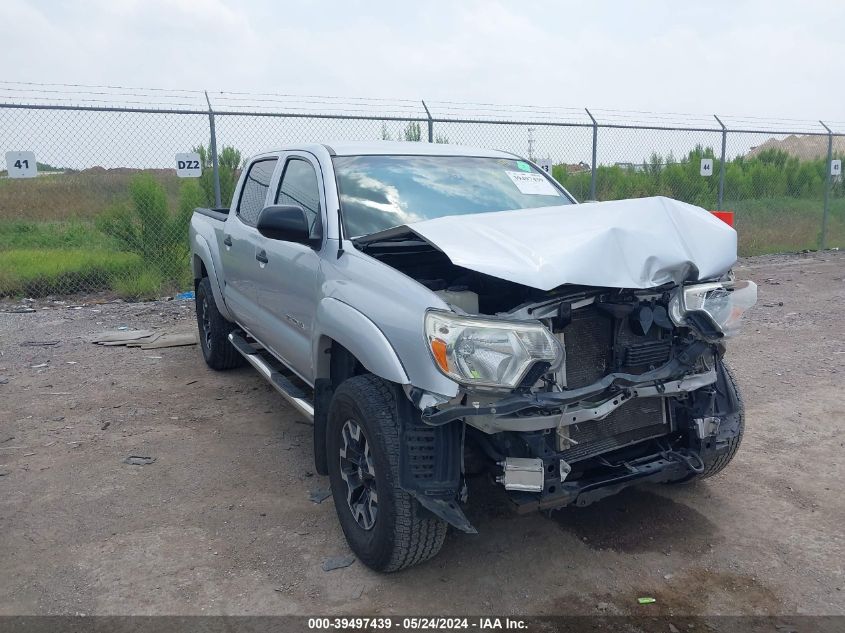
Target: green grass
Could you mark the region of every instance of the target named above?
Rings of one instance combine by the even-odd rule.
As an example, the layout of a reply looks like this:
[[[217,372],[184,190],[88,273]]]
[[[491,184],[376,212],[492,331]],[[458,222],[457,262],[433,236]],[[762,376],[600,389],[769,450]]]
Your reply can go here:
[[[111,289],[115,278],[124,278],[142,268],[141,258],[133,254],[99,250],[28,248],[0,251],[0,296],[9,295],[39,296],[64,293],[70,288],[76,292]]]
[[[127,298],[146,298],[189,288],[191,284],[187,238],[187,224],[193,207],[205,204],[201,188],[194,182],[181,181],[170,169],[147,170],[94,168],[78,172],[51,175],[29,180],[0,179],[0,295],[26,295],[33,296],[103,290],[112,290]]]
[[[126,198],[130,183],[141,170],[127,169],[104,170],[98,167],[84,171],[50,175],[29,179],[0,179],[0,218],[27,221],[59,221],[73,219],[92,219],[114,206],[115,202]],[[144,170],[163,186],[169,204],[173,208],[178,205],[180,180],[172,170]]]
[[[89,249],[116,250],[116,245],[113,240],[97,230],[92,222],[79,220],[40,222],[17,220],[5,220],[0,222],[0,250],[41,248],[48,249]]]
[[[157,298],[162,296],[166,287],[166,283],[159,271],[147,269],[148,270],[133,270],[127,275],[113,277],[111,281],[111,287],[121,297],[132,300],[148,300]]]
[[[101,290],[110,290],[127,299],[147,299],[190,288],[191,284],[188,256],[179,248],[156,253],[152,261],[144,262],[139,255],[126,252],[116,240],[100,231],[92,219],[62,219],[59,212],[54,218],[46,221],[0,219],[0,296],[39,296]],[[780,197],[759,200],[725,201],[725,209],[734,211],[741,255],[753,255],[818,248],[823,206],[822,201]],[[845,198],[831,197],[827,246],[845,248]]]
[[[818,248],[823,212],[823,201],[788,198],[772,198],[737,202],[725,201],[724,208],[735,212],[735,225],[739,240],[739,253],[744,256],[796,251]],[[827,237],[827,247],[845,247],[845,199],[837,198],[830,201]]]

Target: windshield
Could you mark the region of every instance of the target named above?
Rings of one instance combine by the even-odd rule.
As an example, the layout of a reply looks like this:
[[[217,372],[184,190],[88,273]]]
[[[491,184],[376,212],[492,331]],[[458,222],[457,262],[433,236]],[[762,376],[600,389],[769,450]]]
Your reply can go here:
[[[334,161],[346,236],[356,237],[370,234],[396,226],[444,216],[572,204],[571,200],[542,173],[527,162],[515,159],[453,156],[367,156],[335,156]]]

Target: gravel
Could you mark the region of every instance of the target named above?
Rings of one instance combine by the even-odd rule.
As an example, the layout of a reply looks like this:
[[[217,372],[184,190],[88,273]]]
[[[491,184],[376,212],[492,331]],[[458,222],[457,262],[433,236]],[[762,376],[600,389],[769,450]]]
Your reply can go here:
[[[392,575],[379,575],[358,564],[324,573],[324,562],[348,550],[330,503],[312,503],[308,492],[329,487],[326,478],[314,475],[310,427],[249,367],[219,374],[206,368],[196,347],[145,350],[92,345],[90,340],[119,326],[187,332],[195,327],[192,302],[108,303],[97,297],[74,297],[74,304],[40,300],[25,303],[35,312],[0,312],[0,439],[14,438],[0,445],[0,614],[460,614],[496,611],[502,614],[642,613],[637,597],[655,597],[648,614],[845,614],[843,580],[845,501],[840,484],[845,479],[843,389],[845,373],[845,257],[837,252],[745,258],[735,270],[760,284],[760,301],[728,352],[747,403],[747,434],[736,460],[722,474],[693,486],[655,486],[633,489],[588,507],[518,517],[509,510],[499,489],[480,478],[472,479],[468,514],[480,534],[451,533],[441,554],[425,565]],[[126,466],[126,456],[156,456],[150,466]],[[22,342],[59,340],[57,345],[20,347]]]

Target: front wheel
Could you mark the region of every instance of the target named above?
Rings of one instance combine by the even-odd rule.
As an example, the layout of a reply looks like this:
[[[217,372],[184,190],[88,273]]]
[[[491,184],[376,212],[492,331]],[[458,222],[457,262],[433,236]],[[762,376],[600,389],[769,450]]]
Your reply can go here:
[[[732,461],[739,449],[743,438],[745,427],[745,411],[743,397],[732,371],[728,365],[723,361],[726,388],[732,391],[737,404],[737,408],[735,413],[738,417],[738,429],[736,434],[729,442],[727,450],[723,453],[714,457],[704,458],[704,472],[697,477],[701,479],[710,477],[720,472]]]
[[[722,360],[725,380],[725,388],[731,391],[736,402],[737,428],[736,434],[729,440],[725,451],[714,455],[702,455],[703,471],[699,473],[690,475],[682,479],[669,483],[684,483],[695,482],[713,476],[726,468],[736,455],[743,439],[745,427],[745,414],[744,403],[741,392],[734,376],[729,366]]]
[[[329,406],[327,429],[327,450],[329,475],[334,502],[341,527],[352,550],[363,563],[376,571],[393,572],[424,562],[439,553],[445,539],[447,523],[426,513],[411,496],[399,487],[399,438],[397,396],[396,388],[390,383],[371,375],[362,375],[348,379],[338,387]]]

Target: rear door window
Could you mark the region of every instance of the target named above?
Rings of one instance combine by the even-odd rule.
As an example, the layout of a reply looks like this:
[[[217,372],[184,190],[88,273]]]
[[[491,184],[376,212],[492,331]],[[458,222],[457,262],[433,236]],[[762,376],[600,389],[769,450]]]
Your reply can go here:
[[[237,211],[238,215],[243,222],[251,226],[256,226],[259,215],[264,207],[272,176],[278,159],[274,158],[255,162],[251,165],[242,189]]]

